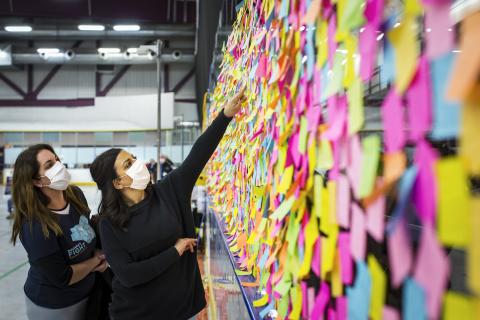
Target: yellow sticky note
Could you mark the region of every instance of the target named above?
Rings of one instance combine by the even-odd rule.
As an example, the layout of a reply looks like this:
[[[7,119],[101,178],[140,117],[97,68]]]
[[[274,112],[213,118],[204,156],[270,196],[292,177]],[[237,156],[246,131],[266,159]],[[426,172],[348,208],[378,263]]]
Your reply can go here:
[[[344,44],[345,42],[345,48],[347,51],[345,66],[345,72],[344,76],[343,83],[346,88],[350,87],[355,78],[355,63],[354,54],[356,53],[357,43],[356,38],[349,34],[345,39]]]
[[[298,273],[298,277],[301,278],[307,276],[310,270],[314,246],[317,239],[319,235],[319,232],[316,215],[311,214],[309,221],[305,228],[305,248],[304,259]]]
[[[329,223],[332,224],[337,224],[337,215],[336,211],[337,195],[337,188],[336,181],[334,180],[329,180],[327,183],[328,199],[329,209],[328,207],[329,217]]]
[[[386,281],[386,276],[384,270],[373,255],[368,255],[368,265],[372,279],[372,286],[370,304],[370,316],[372,320],[381,320],[382,318],[385,301],[386,289],[387,284]]]
[[[337,249],[334,260],[334,264],[331,277],[332,289],[332,296],[335,297],[339,297],[343,295],[343,285],[341,277],[340,258],[339,252]]]
[[[356,133],[363,127],[364,121],[363,91],[363,84],[360,78],[356,77],[353,81],[347,92],[349,113],[348,111],[348,132],[350,136]]]
[[[326,274],[331,271],[332,271],[335,257],[336,247],[338,236],[338,227],[334,226],[330,231],[329,237],[322,237],[322,246],[321,255],[322,259],[321,264],[321,279],[325,279]]]
[[[315,176],[314,174],[314,196],[313,203],[314,211],[315,215],[319,218],[321,217],[321,212],[322,208],[321,203],[322,197],[323,179],[321,175],[316,174]]]
[[[327,59],[328,53],[328,49],[327,34],[328,26],[326,20],[322,19],[318,19],[317,21],[316,32],[316,37],[317,57],[316,64],[318,69],[321,69],[325,63]]]
[[[478,126],[480,122],[480,85],[477,85],[472,94],[466,102],[462,109],[462,130],[460,130],[460,153],[465,158],[467,167],[467,173],[475,175],[480,175],[480,139],[478,139]]]
[[[308,130],[308,121],[306,117],[302,115],[300,123],[299,139],[298,146],[298,151],[303,155],[306,151],[308,133],[307,128]]]
[[[438,160],[436,164],[436,169],[438,197],[438,233],[439,239],[444,245],[462,247],[462,248],[468,245],[471,238],[470,225],[469,188],[467,182],[467,177],[464,164],[459,157],[451,157]]]
[[[267,294],[265,294],[265,295],[258,299],[253,301],[253,306],[256,307],[261,307],[267,304],[269,299],[269,295]]]
[[[399,94],[403,94],[408,87],[415,73],[417,64],[417,60],[419,52],[417,37],[417,25],[414,17],[410,16],[406,16],[404,20],[400,24],[400,25],[388,32],[388,38],[395,50],[396,89]]]
[[[330,194],[328,190],[329,189],[322,186],[321,193],[321,199],[320,206],[321,204],[320,213],[320,230],[324,233],[328,235],[332,226],[331,220],[330,201]]]
[[[321,141],[320,139],[320,144],[317,153],[317,159],[316,168],[322,170],[327,170],[332,168],[333,166],[333,157],[332,148],[330,142],[327,140],[322,139]]]
[[[444,320],[471,320],[475,319],[475,309],[474,300],[464,295],[450,291],[445,294],[444,300]]]
[[[287,192],[291,185],[294,171],[294,167],[295,166],[291,165],[290,166],[286,168],[281,179],[281,181],[278,187],[277,188],[277,192],[284,194]]]
[[[480,230],[480,197],[473,197],[470,203],[471,223],[470,230],[472,230],[472,238],[467,249],[467,280],[469,288],[478,295],[480,295],[480,232],[477,231]]]
[[[301,286],[297,284],[290,292],[290,294],[292,305],[292,310],[289,316],[289,319],[295,320],[300,319],[300,315],[302,310],[302,292],[300,287]]]
[[[420,15],[423,11],[423,8],[419,1],[420,0],[405,0],[405,12],[407,15],[416,16]]]

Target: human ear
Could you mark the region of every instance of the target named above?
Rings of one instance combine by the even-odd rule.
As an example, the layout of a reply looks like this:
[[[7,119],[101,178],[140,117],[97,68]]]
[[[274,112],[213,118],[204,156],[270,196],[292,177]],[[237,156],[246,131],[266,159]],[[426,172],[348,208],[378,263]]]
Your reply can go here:
[[[114,188],[118,190],[120,190],[124,188],[125,187],[121,184],[120,183],[120,179],[118,178],[114,179],[113,179],[112,183]]]

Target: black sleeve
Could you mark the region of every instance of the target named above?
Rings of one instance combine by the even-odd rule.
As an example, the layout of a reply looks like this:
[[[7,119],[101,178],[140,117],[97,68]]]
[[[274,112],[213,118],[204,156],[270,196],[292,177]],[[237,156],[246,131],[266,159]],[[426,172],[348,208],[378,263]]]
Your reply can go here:
[[[189,198],[194,186],[200,174],[221,140],[232,118],[230,117],[226,117],[222,110],[212,123],[200,137],[195,142],[189,154],[182,164],[170,174],[174,184],[179,192]]]
[[[70,282],[73,275],[73,269],[66,262],[62,252],[60,250],[50,255],[37,260],[30,263],[35,266],[36,266],[49,282],[51,284],[56,287],[61,288],[68,287]]]
[[[146,283],[156,278],[170,267],[175,262],[180,259],[179,253],[173,246],[157,255],[141,261],[133,261],[129,253],[121,246],[107,221],[102,220],[100,224],[100,230],[104,252],[107,260],[115,276],[125,287],[129,288]]]

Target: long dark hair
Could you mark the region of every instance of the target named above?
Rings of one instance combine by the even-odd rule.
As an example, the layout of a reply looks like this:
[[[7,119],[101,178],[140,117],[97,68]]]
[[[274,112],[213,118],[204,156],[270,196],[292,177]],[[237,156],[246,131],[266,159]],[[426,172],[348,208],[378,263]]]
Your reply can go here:
[[[50,200],[41,190],[41,188],[34,186],[33,181],[39,178],[38,173],[40,165],[37,159],[38,153],[43,150],[47,150],[51,152],[58,158],[53,148],[47,144],[38,144],[30,147],[23,151],[18,157],[15,162],[12,183],[12,197],[15,209],[12,233],[10,241],[15,244],[18,237],[21,236],[22,226],[26,220],[31,226],[34,219],[40,222],[44,236],[48,238],[52,231],[57,237],[63,234],[56,217],[47,206]],[[68,186],[64,193],[66,201],[76,207],[80,214],[88,216],[90,211],[79,198],[71,186]]]
[[[96,157],[90,168],[91,175],[102,195],[98,210],[100,217],[105,217],[114,225],[122,229],[126,229],[130,216],[128,212],[128,207],[125,202],[120,191],[114,188],[113,181],[118,177],[115,171],[114,165],[118,154],[123,150],[118,148],[111,148]]]

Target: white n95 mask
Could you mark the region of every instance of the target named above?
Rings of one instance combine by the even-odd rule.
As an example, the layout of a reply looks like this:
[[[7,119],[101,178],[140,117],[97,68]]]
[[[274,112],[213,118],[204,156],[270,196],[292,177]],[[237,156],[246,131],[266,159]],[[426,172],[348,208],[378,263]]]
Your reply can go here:
[[[50,184],[44,186],[51,189],[58,190],[62,190],[60,191],[66,190],[70,182],[71,177],[65,166],[61,162],[57,161],[51,168],[46,171],[44,176],[50,180]]]
[[[137,159],[125,173],[128,176],[132,179],[132,183],[129,187],[133,189],[141,190],[145,190],[147,186],[150,181],[150,174],[145,164],[141,160]]]

